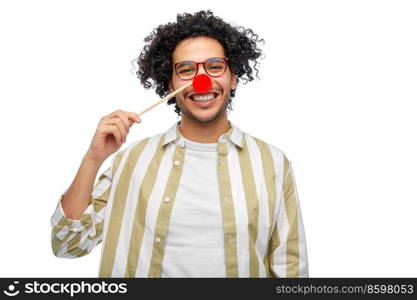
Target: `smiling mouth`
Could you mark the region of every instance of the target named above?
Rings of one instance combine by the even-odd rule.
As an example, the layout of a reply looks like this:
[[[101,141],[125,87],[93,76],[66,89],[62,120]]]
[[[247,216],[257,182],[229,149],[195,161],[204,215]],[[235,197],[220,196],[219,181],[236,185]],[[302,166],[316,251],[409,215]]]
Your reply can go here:
[[[191,96],[190,98],[194,101],[203,102],[212,100],[216,98],[216,95],[212,93],[207,93],[209,94],[196,94]]]
[[[207,92],[209,93],[200,94],[198,93],[187,96],[187,98],[195,102],[202,102],[200,103],[210,102],[216,100],[220,95],[219,93],[211,92]]]

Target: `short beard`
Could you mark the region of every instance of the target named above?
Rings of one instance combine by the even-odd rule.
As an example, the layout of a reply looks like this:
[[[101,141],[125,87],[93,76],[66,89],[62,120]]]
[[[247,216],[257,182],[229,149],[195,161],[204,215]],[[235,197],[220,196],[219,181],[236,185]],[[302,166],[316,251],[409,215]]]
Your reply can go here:
[[[181,105],[182,101],[176,101],[177,104],[180,109],[181,115],[183,115],[199,123],[203,123],[205,124],[213,122],[219,118],[223,113],[227,113],[227,108],[230,101],[230,95],[228,96],[229,100],[224,103],[223,105],[215,115],[209,119],[201,119],[196,116],[193,114],[183,106]]]

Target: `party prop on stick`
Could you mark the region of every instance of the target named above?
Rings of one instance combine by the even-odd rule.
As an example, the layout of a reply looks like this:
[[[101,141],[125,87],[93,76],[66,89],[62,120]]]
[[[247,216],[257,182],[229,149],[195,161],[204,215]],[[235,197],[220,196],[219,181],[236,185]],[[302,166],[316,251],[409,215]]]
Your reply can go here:
[[[183,90],[192,85],[194,90],[198,93],[202,94],[208,92],[211,88],[211,80],[208,75],[202,74],[200,74],[194,77],[193,81],[190,82],[182,86],[176,90],[172,92],[165,97],[149,107],[138,114],[138,116],[142,115],[143,114],[156,106],[161,103],[170,99]]]

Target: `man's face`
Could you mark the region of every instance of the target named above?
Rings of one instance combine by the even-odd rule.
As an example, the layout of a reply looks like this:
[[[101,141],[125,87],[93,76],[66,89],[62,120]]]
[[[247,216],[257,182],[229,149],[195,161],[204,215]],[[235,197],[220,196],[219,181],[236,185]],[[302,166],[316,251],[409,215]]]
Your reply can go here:
[[[195,92],[192,86],[188,87],[182,92],[176,95],[177,103],[181,110],[182,118],[187,118],[200,123],[208,123],[217,120],[222,117],[227,117],[226,109],[230,96],[231,89],[235,89],[237,83],[235,74],[231,73],[230,69],[228,66],[226,71],[222,76],[214,78],[209,76],[212,82],[212,87],[206,94],[199,94]],[[212,38],[206,37],[197,37],[184,40],[178,44],[174,51],[172,56],[173,60],[173,66],[179,62],[186,61],[203,62],[210,58],[219,57],[225,57],[224,49],[218,41]],[[191,81],[179,78],[173,69],[172,79],[170,83],[170,88],[174,90]],[[197,101],[199,95],[209,96],[214,95],[215,99],[208,101]],[[202,63],[198,67],[198,74],[206,74]]]

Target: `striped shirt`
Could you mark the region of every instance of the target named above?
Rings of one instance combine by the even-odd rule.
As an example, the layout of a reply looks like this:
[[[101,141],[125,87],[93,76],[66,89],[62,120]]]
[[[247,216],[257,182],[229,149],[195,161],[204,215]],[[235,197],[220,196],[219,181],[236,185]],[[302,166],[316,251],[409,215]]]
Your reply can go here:
[[[180,134],[178,121],[168,131],[135,142],[114,155],[111,166],[100,175],[91,195],[89,205],[78,221],[66,217],[62,209],[61,200],[64,193],[60,195],[55,211],[51,218],[51,241],[53,253],[60,258],[77,258],[89,254],[95,246],[102,242],[99,277],[162,277],[166,274],[170,264],[181,262],[167,257],[172,257],[170,233],[175,234],[178,222],[171,222],[173,209],[181,190],[189,183],[184,181],[191,176],[182,176],[187,153],[184,137]],[[223,248],[224,277],[308,277],[308,263],[306,241],[297,190],[291,163],[281,150],[242,131],[229,121],[231,128],[219,138],[215,157],[217,169],[217,186],[212,186],[213,198],[219,201],[223,231],[219,247]],[[182,273],[177,273],[176,277],[182,277]],[[213,257],[205,257],[209,262]]]

